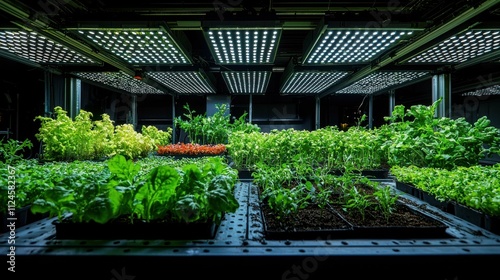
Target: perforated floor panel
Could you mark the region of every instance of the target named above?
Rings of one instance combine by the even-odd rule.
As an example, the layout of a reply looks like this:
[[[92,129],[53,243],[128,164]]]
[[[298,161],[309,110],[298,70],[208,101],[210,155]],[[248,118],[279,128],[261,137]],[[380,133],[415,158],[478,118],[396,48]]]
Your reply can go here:
[[[159,273],[168,274],[179,272],[186,276],[201,277],[211,275],[220,278],[235,279],[234,275],[221,274],[220,270],[239,271],[248,277],[265,277],[288,279],[330,278],[331,272],[355,269],[358,275],[375,276],[377,272],[357,268],[359,267],[376,269],[383,277],[392,278],[382,272],[388,269],[395,269],[411,263],[414,271],[409,276],[430,278],[429,271],[433,268],[435,279],[451,279],[472,274],[478,278],[477,270],[472,268],[485,262],[500,260],[500,236],[494,234],[429,205],[404,193],[399,194],[415,202],[418,208],[446,223],[450,238],[413,240],[381,239],[363,239],[267,240],[264,231],[256,186],[249,180],[242,180],[236,185],[235,193],[240,205],[235,213],[227,214],[218,228],[214,239],[204,240],[60,240],[55,238],[54,218],[47,218],[21,228],[0,235],[0,245],[5,253],[14,250],[17,275],[35,271],[41,276],[60,277],[71,276],[64,271],[71,270],[77,275],[107,279],[119,279],[123,273],[142,279]],[[392,180],[379,180],[384,184],[394,188]],[[425,271],[414,269],[425,264]],[[7,261],[13,258],[3,254]]]

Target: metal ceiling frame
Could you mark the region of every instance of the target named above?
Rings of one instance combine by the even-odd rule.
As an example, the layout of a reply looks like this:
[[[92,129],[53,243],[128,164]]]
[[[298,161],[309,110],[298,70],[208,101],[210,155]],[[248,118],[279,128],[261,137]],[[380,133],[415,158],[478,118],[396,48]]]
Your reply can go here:
[[[368,65],[356,72],[343,82],[337,84],[326,91],[319,97],[321,98],[328,95],[333,94],[338,90],[346,87],[389,64],[397,61],[406,56],[410,55],[417,50],[436,39],[459,27],[476,16],[500,3],[498,0],[487,0],[477,6],[469,9],[447,22],[442,24],[436,28],[427,32],[417,40],[403,47],[392,54],[383,58],[374,65]]]

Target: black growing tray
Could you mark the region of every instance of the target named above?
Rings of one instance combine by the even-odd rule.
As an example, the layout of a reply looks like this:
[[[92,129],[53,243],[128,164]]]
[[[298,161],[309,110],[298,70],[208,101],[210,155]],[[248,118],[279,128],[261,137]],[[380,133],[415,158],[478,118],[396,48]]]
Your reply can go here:
[[[112,222],[101,224],[95,222],[81,223],[72,222],[67,220],[53,220],[56,232],[56,239],[73,239],[96,240],[132,239],[151,240],[151,239],[170,240],[214,239],[218,225],[214,222],[195,222],[191,223],[173,222],[148,222],[138,221],[133,223],[121,222]]]

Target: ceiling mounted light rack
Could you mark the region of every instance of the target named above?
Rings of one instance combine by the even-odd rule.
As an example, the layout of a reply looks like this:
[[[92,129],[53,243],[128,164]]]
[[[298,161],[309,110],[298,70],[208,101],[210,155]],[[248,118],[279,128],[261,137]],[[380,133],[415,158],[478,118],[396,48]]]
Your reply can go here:
[[[466,62],[472,59],[487,55],[496,51],[500,50],[500,29],[470,29],[455,35],[451,36],[427,49],[401,62],[400,64],[440,64],[455,65]]]
[[[302,66],[291,60],[284,71],[281,81],[280,94],[285,95],[318,95],[344,78],[352,72],[341,67],[337,69],[331,69],[331,67],[326,68],[322,66]]]
[[[363,26],[356,25],[342,26],[338,24],[320,24],[316,30],[312,32],[309,38],[304,45],[305,51],[302,60],[302,65],[328,65],[351,64],[368,64],[372,61],[393,48],[399,44],[408,40],[420,32],[423,29],[404,25],[391,24],[382,28],[367,23]]]
[[[94,25],[87,27],[81,26],[74,28],[68,28],[80,36],[83,36],[85,40],[101,49],[106,51],[134,66],[176,65],[192,65],[193,61],[190,55],[190,51],[191,47],[187,40],[182,38],[182,33],[175,33],[164,23],[152,23],[145,24],[135,23],[133,26],[129,25],[122,25],[119,27],[106,27],[105,23],[97,26]]]
[[[215,60],[215,64],[226,65],[269,65],[274,63],[278,47],[282,32],[281,24],[273,21],[270,22],[265,21],[261,22],[220,22],[216,24],[207,21],[203,25],[205,39]]]
[[[380,71],[371,74],[364,78],[342,89],[336,91],[336,94],[369,94],[373,95],[385,91],[408,85],[422,80],[422,79],[430,77],[430,72],[426,71]]]
[[[127,74],[122,71],[116,72],[73,72],[72,74],[81,79],[89,82],[98,86],[105,87],[110,87],[125,92],[129,94],[166,94],[166,92],[150,85]]]
[[[260,95],[265,94],[267,89],[272,72],[270,71],[222,71],[221,73],[230,93],[235,95],[242,94],[247,94]]]
[[[16,57],[19,61],[23,61],[40,65],[101,65],[102,62],[95,60],[77,52],[49,38],[34,31],[30,31],[19,29],[2,29],[0,32],[0,52],[5,56]]]
[[[147,72],[146,75],[179,95],[200,95],[215,94],[216,92],[214,85],[215,79],[208,73],[201,69],[195,70],[173,71],[155,71]]]

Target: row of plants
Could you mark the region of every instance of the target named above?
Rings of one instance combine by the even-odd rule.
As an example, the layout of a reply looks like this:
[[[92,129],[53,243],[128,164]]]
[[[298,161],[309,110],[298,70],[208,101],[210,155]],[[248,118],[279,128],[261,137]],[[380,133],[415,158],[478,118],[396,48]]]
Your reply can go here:
[[[361,215],[363,221],[366,217],[365,213],[371,210],[380,213],[387,221],[395,208],[399,196],[389,187],[384,187],[378,182],[371,180],[357,172],[352,170],[347,170],[341,175],[335,175],[322,168],[312,169],[306,164],[296,164],[291,165],[271,166],[260,164],[253,174],[255,184],[260,188],[260,201],[265,204],[273,211],[277,218],[285,223],[290,222],[299,211],[312,205],[319,208],[324,208],[336,205],[346,212],[355,212]]]
[[[204,145],[199,144],[195,143],[176,143],[178,144],[173,144],[158,146],[157,153],[158,155],[173,156],[203,156],[207,155],[211,156],[218,155],[224,155],[226,152],[226,145],[222,144]]]
[[[36,213],[48,213],[50,217],[57,216],[58,220],[69,219],[72,223],[90,222],[105,223],[118,219],[125,219],[132,223],[137,220],[149,222],[162,220],[186,222],[207,221],[220,221],[223,214],[235,211],[239,205],[233,194],[233,189],[238,176],[221,157],[192,160],[175,160],[167,158],[132,162],[119,154],[104,162],[86,161],[60,162],[38,165],[32,160],[27,160],[17,166],[17,193],[18,197],[24,189],[31,197],[31,212]]]
[[[93,114],[84,110],[80,110],[79,114],[73,119],[68,116],[65,110],[58,106],[54,108],[54,118],[41,116],[38,116],[34,119],[41,122],[39,130],[35,136],[42,143],[43,149],[43,160],[69,161],[74,160],[102,160],[119,154],[131,159],[144,157],[155,151],[159,145],[165,145],[171,142],[172,129],[160,130],[154,126],[142,126],[141,132],[137,132],[134,128],[132,124],[123,124],[115,126],[109,115],[103,113],[100,120],[92,120]]]
[[[237,179],[237,172],[229,167],[224,157],[212,157],[174,160],[173,158],[151,156],[133,161],[121,155],[117,155],[105,161],[48,162],[40,165],[37,159],[24,159],[16,162],[16,208],[30,206],[30,212],[57,216],[59,221],[65,219],[72,222],[88,222],[105,223],[119,219],[125,219],[132,223],[137,220],[146,221],[155,221],[163,219],[170,221],[192,222],[209,220],[220,221],[223,215],[235,211],[239,205],[232,192]],[[7,176],[1,176],[0,186],[7,186]],[[1,162],[2,173],[7,172],[7,164]],[[1,196],[2,202],[6,205],[7,196]]]
[[[430,167],[452,169],[456,167],[477,165],[481,159],[500,153],[500,133],[499,129],[491,125],[491,121],[485,116],[481,117],[474,123],[470,123],[463,117],[453,119],[446,117],[434,118],[437,106],[443,99],[439,99],[430,106],[418,105],[412,106],[408,109],[401,105],[395,107],[391,117],[384,118],[389,122],[379,129],[384,140],[382,147],[386,155],[388,164],[392,166],[407,166]]]
[[[408,184],[428,193],[441,202],[455,202],[480,211],[493,217],[500,217],[500,164],[496,164],[491,166],[483,166],[479,165],[467,167],[458,167],[451,170],[439,168],[410,166],[393,166],[390,171],[397,181]]]
[[[376,130],[370,130],[362,128],[355,128],[343,131],[335,127],[327,127],[313,131],[289,129],[281,130],[273,130],[267,133],[256,132],[246,133],[232,133],[228,146],[228,153],[238,169],[254,169],[259,161],[268,165],[278,165],[298,161],[307,162],[313,167],[329,168],[331,170],[354,169],[358,170],[383,168],[385,164],[385,157],[381,147],[383,140]]]
[[[228,152],[238,169],[254,169],[259,162],[275,165],[297,161],[309,162],[313,167],[326,167],[332,170],[341,169],[369,170],[394,166],[407,166],[432,167],[450,169],[459,166],[470,166],[479,164],[480,160],[500,152],[500,133],[486,117],[482,117],[473,124],[468,123],[464,118],[453,119],[447,118],[434,118],[435,110],[441,99],[429,106],[415,105],[407,109],[402,105],[396,106],[391,117],[386,117],[387,123],[377,128],[368,129],[359,125],[349,128],[346,132],[334,127],[327,127],[311,131],[290,129],[284,130],[273,130],[268,133],[258,132],[236,132],[229,135]]]
[[[184,116],[179,116],[174,119],[174,124],[185,132],[188,136],[190,143],[202,144],[203,145],[227,144],[229,135],[236,131],[247,132],[260,131],[260,127],[254,124],[249,123],[245,120],[248,114],[246,112],[238,118],[232,119],[227,104],[216,104],[216,111],[212,116],[208,116],[206,114],[199,114],[194,110],[190,108],[189,104],[185,104],[184,109],[188,112],[182,115]]]

